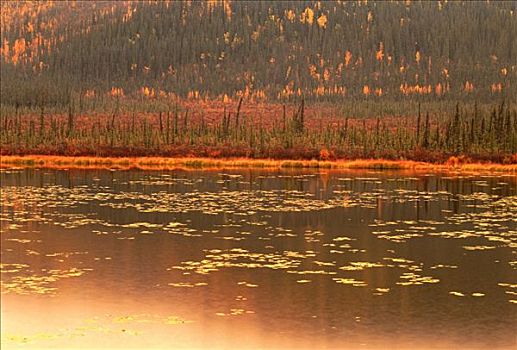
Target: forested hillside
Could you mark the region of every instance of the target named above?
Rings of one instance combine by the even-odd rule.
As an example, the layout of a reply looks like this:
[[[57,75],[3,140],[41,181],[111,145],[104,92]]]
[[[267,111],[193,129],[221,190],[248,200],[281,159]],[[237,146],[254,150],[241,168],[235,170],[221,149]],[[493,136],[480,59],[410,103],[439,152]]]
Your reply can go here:
[[[2,2],[1,47],[1,104],[38,105],[68,104],[71,92],[88,97],[103,95],[179,96],[185,98],[232,98],[241,96],[261,100],[291,100],[301,96],[308,100],[339,101],[346,99],[407,100],[514,100],[517,95],[517,2],[430,2],[393,2],[235,1],[86,2]]]

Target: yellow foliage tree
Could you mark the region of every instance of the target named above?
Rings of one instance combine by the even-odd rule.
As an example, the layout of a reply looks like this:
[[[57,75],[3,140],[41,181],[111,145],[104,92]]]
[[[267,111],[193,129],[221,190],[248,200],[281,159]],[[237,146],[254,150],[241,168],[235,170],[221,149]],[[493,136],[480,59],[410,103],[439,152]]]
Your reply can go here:
[[[383,53],[384,47],[383,42],[380,42],[379,47],[379,49],[376,53],[376,58],[379,62],[383,61],[384,55],[384,51]]]
[[[323,14],[317,19],[318,26],[322,28],[326,28],[327,21],[327,17]]]
[[[301,22],[303,23],[307,23],[310,25],[312,25],[314,21],[314,12],[311,8],[307,7],[301,15]]]
[[[347,50],[345,53],[344,59],[345,61],[345,66],[348,67],[351,61],[352,56],[351,52]]]

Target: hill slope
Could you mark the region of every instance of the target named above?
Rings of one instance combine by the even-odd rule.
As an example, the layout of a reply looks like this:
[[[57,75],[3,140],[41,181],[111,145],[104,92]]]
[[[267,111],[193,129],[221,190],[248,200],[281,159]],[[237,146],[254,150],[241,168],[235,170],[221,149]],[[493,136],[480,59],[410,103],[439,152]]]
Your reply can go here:
[[[306,1],[252,2],[207,1],[203,2],[130,2],[2,3],[2,103],[33,104],[66,101],[70,90],[101,94],[116,87],[128,94],[140,92],[149,95],[169,92],[182,96],[200,96],[245,95],[257,98],[284,99],[300,95],[321,100],[338,100],[344,98],[404,99],[409,98],[492,99],[497,96],[517,96],[516,80],[517,74],[517,6],[515,2],[310,2]]]

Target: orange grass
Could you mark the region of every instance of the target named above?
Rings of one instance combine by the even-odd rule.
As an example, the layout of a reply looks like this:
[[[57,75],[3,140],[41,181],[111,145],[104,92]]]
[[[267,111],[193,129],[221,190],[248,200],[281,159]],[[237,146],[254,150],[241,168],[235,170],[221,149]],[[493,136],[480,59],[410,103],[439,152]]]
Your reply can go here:
[[[238,158],[217,159],[211,158],[184,158],[148,157],[81,157],[39,155],[11,156],[5,155],[0,157],[0,168],[29,167],[63,169],[109,169],[126,170],[130,169],[153,170],[196,169],[256,168],[279,169],[294,169],[298,168],[313,169],[358,169],[440,171],[480,171],[517,173],[517,164],[477,163],[467,163],[449,162],[439,164],[405,160],[394,160],[372,159],[324,161],[314,160],[285,160]]]

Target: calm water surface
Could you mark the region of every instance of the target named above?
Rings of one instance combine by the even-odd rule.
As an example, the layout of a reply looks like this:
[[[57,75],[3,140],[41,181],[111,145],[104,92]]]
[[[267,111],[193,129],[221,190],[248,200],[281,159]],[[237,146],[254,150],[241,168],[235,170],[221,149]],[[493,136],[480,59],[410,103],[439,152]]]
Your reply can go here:
[[[517,179],[510,175],[464,175],[361,171],[357,172],[176,171],[172,172],[30,170],[3,170],[1,174],[1,206],[2,348],[340,348],[517,348]]]

